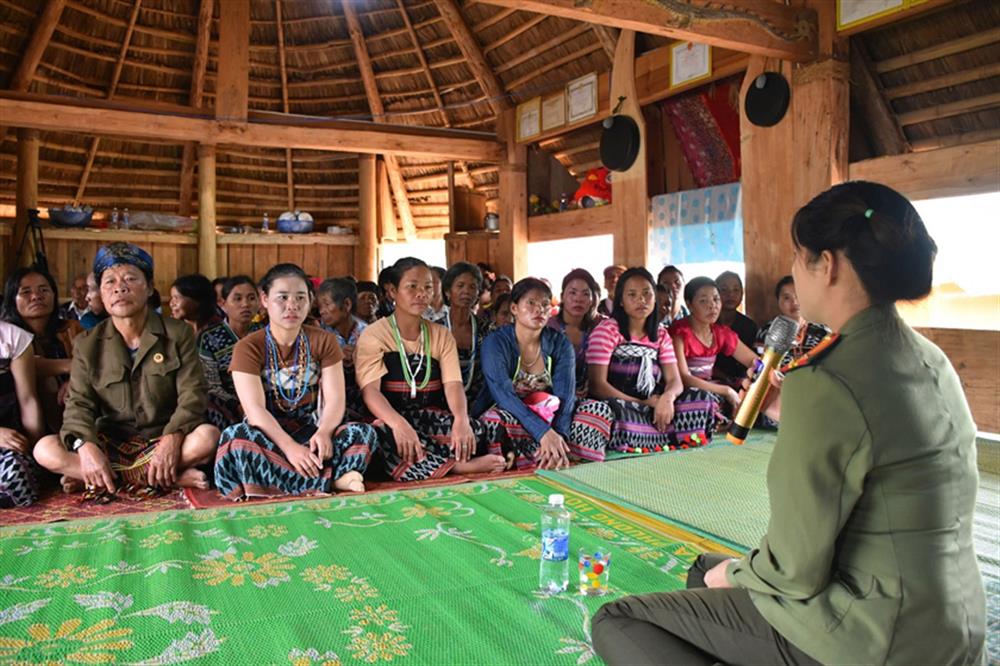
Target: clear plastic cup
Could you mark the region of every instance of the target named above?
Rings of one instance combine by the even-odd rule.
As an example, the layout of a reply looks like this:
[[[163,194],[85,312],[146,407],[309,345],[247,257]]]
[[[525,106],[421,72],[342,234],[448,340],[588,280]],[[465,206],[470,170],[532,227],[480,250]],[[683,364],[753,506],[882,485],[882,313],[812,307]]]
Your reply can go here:
[[[580,593],[587,596],[601,596],[607,593],[609,589],[610,552],[604,546],[595,548],[580,548],[578,552],[578,565]]]

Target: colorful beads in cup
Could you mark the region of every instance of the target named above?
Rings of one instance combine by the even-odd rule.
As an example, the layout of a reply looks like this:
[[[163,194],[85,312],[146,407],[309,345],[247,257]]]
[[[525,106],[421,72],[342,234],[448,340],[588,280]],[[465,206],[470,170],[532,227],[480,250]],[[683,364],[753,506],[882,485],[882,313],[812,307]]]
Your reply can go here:
[[[580,593],[589,596],[602,596],[608,592],[610,558],[610,554],[606,548],[580,548],[578,552],[578,562]]]

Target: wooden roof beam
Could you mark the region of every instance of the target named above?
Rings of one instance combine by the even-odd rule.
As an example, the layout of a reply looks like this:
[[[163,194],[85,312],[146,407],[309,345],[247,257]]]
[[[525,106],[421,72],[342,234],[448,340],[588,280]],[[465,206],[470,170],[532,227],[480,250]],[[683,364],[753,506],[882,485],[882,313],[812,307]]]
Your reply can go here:
[[[23,55],[11,80],[10,90],[27,91],[49,42],[60,18],[65,5],[65,0],[48,0],[39,15],[33,29],[32,35],[23,51]]]
[[[573,0],[482,0],[484,3],[613,27],[628,29],[681,40],[690,40],[730,49],[795,61],[808,61],[816,56],[818,30],[815,10],[756,0],[730,0],[722,6],[712,0],[687,0],[683,3],[634,2],[627,0],[592,0],[586,4]]]
[[[275,10],[275,20],[279,51],[279,65],[281,85],[282,107],[285,114],[289,113],[288,83],[283,19],[282,14],[282,0],[274,0]],[[295,211],[294,177],[292,159],[292,150],[286,147],[285,152],[287,199],[288,210]]]
[[[900,114],[896,117],[901,125],[907,126],[938,119],[1000,107],[1000,92],[933,106]]]
[[[938,90],[992,77],[1000,76],[1000,61],[964,70],[950,72],[944,75],[924,79],[884,89],[883,92],[888,100],[892,100]]]
[[[358,66],[371,110],[376,122],[384,122],[384,108],[378,90],[374,72],[364,39],[364,33],[351,0],[342,0],[342,5],[350,37],[353,44]],[[385,154],[384,159],[393,195],[403,228],[405,239],[410,240],[415,237],[416,231],[404,180],[395,155]]]
[[[128,139],[179,143],[187,141],[215,144],[381,154],[427,158],[465,160],[476,162],[500,162],[504,149],[492,135],[462,130],[376,124],[367,122],[257,111],[252,112],[247,123],[219,121],[193,111],[189,114],[174,106],[168,113],[161,107],[125,107],[119,103],[0,91],[0,115],[9,126],[68,132],[124,137]]]
[[[613,28],[601,25],[593,25],[591,27],[599,41],[606,55],[613,62],[619,31]]]
[[[866,121],[866,132],[875,145],[876,151],[881,155],[897,155],[909,151],[909,145],[897,119],[885,98],[881,82],[871,69],[871,62],[863,42],[857,41],[850,48],[851,79],[856,88],[855,99],[859,106]]]
[[[875,62],[875,68],[878,73],[893,71],[917,64],[937,59],[989,45],[1000,41],[1000,27],[997,27],[977,33],[891,58]]]
[[[473,34],[464,20],[455,0],[435,0],[435,4],[447,27],[454,37],[471,71],[479,81],[495,115],[512,106],[511,102],[501,82],[485,58],[483,51]],[[515,2],[508,6],[514,9],[520,8]]]
[[[248,112],[249,76],[250,4],[249,0],[226,0],[220,3],[219,34],[219,59],[216,85],[215,114],[217,119],[239,122],[246,121]]]

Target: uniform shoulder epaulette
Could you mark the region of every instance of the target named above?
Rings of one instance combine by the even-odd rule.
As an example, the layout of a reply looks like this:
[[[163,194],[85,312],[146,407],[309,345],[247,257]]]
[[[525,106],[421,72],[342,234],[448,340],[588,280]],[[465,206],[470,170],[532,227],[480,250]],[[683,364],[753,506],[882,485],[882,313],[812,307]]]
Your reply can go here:
[[[815,347],[805,354],[794,359],[780,369],[781,374],[785,374],[792,370],[812,364],[833,348],[839,339],[838,333],[830,333],[821,340]]]

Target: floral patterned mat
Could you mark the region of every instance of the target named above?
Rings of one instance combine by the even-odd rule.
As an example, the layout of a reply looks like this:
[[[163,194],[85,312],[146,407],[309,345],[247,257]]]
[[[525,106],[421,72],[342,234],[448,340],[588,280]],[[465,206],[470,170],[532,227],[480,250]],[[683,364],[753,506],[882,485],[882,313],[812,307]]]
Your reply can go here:
[[[590,642],[590,617],[604,601],[625,594],[681,588],[687,567],[700,552],[725,548],[651,516],[594,498],[550,480],[528,477],[446,487],[217,510],[177,511],[108,520],[0,528],[0,663],[261,664],[373,664],[387,662],[422,664],[597,664]],[[551,597],[538,593],[538,520],[541,506],[551,492],[563,492],[573,516],[571,560],[579,547],[611,549],[611,594],[603,598],[581,596],[573,589],[575,562],[571,562],[571,591]]]

